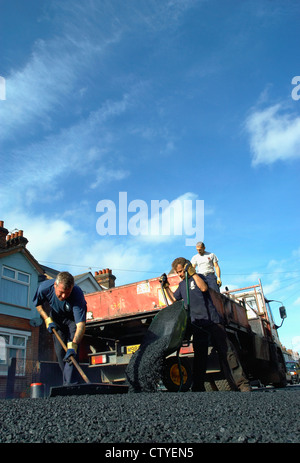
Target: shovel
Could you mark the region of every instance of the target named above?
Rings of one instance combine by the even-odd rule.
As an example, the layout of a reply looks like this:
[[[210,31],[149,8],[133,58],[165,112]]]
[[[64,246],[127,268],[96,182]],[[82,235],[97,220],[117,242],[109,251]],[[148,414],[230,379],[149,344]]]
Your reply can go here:
[[[87,377],[81,368],[76,360],[73,356],[70,356],[70,358],[73,364],[76,368],[83,379],[86,383],[90,383],[89,379]],[[61,345],[65,351],[67,351],[67,347],[55,329],[52,329],[53,334],[54,334]],[[38,305],[37,310],[43,319],[46,320],[48,317],[47,313],[43,310],[41,306],[39,306]]]
[[[51,387],[50,397],[63,396],[93,394],[107,394],[128,393],[128,386],[124,385],[120,385],[101,383],[91,383],[79,365],[75,358],[72,355],[70,358],[73,364],[85,382],[87,384],[82,384],[66,386]],[[65,351],[67,351],[67,347],[55,329],[51,330]],[[48,317],[47,313],[41,308],[43,307],[38,306],[37,309],[39,313],[44,320]]]

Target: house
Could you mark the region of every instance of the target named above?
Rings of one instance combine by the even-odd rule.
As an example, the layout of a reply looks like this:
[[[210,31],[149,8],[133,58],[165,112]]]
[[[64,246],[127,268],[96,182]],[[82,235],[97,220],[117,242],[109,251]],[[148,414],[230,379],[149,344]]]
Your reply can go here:
[[[43,270],[41,266],[26,248],[28,241],[23,235],[23,230],[10,234],[4,226],[4,222],[0,220],[0,398],[6,397],[9,369],[12,363],[15,367],[15,373],[14,390],[15,396],[19,397],[26,394],[26,388],[34,376],[35,364],[38,358],[40,318],[37,317],[37,312],[32,302],[37,286],[43,277]]]
[[[30,392],[30,384],[40,377],[42,366],[48,369],[49,363],[53,364],[57,362],[52,339],[45,327],[44,323],[32,302],[37,288],[42,280],[56,278],[59,271],[41,264],[33,257],[26,247],[28,241],[23,235],[22,229],[11,234],[4,226],[4,222],[0,220],[0,399],[8,396],[9,377],[13,370],[13,397],[29,396]],[[110,269],[96,271],[94,276],[89,272],[74,276],[75,284],[79,286],[85,294],[114,287],[115,277]]]

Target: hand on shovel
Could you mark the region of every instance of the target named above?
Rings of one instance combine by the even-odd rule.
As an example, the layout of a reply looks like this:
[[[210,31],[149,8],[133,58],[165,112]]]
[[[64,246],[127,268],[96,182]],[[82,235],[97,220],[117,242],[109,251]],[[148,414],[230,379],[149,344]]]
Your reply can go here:
[[[77,344],[73,343],[74,342],[69,342],[67,345],[67,350],[65,356],[64,355],[63,361],[66,362],[71,363],[72,361],[70,357],[75,357],[75,356],[77,352]]]
[[[50,318],[52,317],[47,317],[49,318],[46,318],[45,322],[47,330],[52,334],[53,334],[53,329],[56,330],[57,330],[57,326],[54,321]]]
[[[164,273],[160,276],[159,281],[164,288],[168,288],[169,287],[169,283],[166,273]]]
[[[184,270],[188,275],[188,277],[190,277],[196,274],[196,271],[194,267],[189,263],[188,263],[184,266]]]

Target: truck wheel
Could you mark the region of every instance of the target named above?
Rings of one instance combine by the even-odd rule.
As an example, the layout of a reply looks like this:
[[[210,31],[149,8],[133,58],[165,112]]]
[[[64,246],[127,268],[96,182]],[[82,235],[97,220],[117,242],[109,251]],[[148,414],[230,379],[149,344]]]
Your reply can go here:
[[[189,390],[191,386],[192,382],[192,371],[191,366],[188,360],[184,358],[180,357],[180,363],[182,374],[182,386],[181,383],[181,378],[178,363],[177,357],[172,357],[166,358],[164,363],[163,378],[162,378],[164,386],[171,392],[179,392],[177,391],[185,392]]]

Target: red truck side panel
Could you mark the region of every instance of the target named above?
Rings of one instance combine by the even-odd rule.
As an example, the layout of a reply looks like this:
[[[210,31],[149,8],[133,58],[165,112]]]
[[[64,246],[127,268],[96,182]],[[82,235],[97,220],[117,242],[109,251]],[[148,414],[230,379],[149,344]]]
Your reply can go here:
[[[90,322],[112,320],[158,310],[166,305],[163,295],[158,277],[155,278],[117,287],[111,289],[88,294],[84,295],[87,302],[87,324]],[[233,301],[213,291],[210,291],[214,303],[219,313],[229,322],[233,322],[248,329],[250,328],[247,316],[246,309]],[[169,275],[168,280],[173,291],[179,286],[180,278],[176,275]]]
[[[163,296],[160,283],[158,278],[147,280],[118,287],[85,295],[87,303],[87,323],[90,321],[98,321],[117,318],[124,317],[160,309],[166,305]],[[178,286],[180,279],[175,275],[167,277],[173,290]]]

